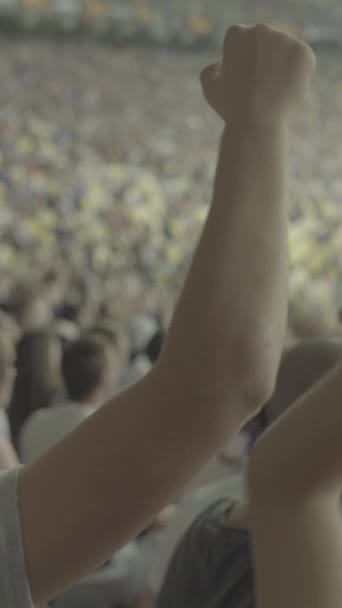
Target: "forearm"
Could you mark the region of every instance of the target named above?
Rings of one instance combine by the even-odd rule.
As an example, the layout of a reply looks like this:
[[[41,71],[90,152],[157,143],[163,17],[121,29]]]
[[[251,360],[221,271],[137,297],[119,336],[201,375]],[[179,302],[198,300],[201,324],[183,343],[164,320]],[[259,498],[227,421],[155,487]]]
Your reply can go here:
[[[342,365],[307,394],[272,428],[261,439],[252,453],[249,476],[250,515],[254,552],[257,604],[259,608],[286,607],[299,608],[306,606],[315,608],[340,606],[342,601],[341,569],[342,565],[341,508],[340,504],[342,484],[342,448],[341,439],[342,417],[341,399],[342,391]]]
[[[255,503],[263,505],[267,501],[272,504],[278,501],[289,503],[298,500],[306,499],[311,496],[322,496],[324,500],[329,496],[334,500],[339,500],[342,487],[342,445],[341,441],[342,413],[341,401],[342,391],[342,367],[341,365],[313,388],[288,411],[257,443],[252,454],[250,470],[251,495]]]
[[[219,384],[218,388],[223,392],[229,388],[229,377],[248,376],[251,393],[259,388],[265,399],[272,388],[283,344],[287,307],[287,188],[286,179],[287,133],[280,121],[275,125],[247,124],[242,117],[239,123],[225,131],[222,140],[216,177],[213,202],[205,229],[196,252],[190,272],[173,320],[164,352],[174,370],[184,369],[194,382],[205,376]]]

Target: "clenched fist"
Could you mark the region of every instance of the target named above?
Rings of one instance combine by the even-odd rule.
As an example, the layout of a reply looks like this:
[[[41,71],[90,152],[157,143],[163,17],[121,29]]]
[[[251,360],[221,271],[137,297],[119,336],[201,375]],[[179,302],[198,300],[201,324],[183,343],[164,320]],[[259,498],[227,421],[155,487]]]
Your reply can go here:
[[[227,123],[231,123],[241,116],[263,120],[274,120],[288,114],[305,91],[315,69],[316,62],[314,53],[306,44],[284,33],[278,31],[266,25],[259,25],[252,27],[234,26],[227,31],[224,42],[222,62],[208,66],[201,74],[201,81],[205,97],[209,103]]]

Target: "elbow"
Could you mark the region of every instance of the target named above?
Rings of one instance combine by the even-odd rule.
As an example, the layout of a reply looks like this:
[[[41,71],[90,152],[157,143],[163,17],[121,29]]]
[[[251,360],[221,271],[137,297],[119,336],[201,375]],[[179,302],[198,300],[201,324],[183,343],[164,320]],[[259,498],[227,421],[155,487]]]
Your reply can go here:
[[[227,341],[215,339],[212,343],[184,358],[163,357],[160,361],[158,367],[162,367],[172,387],[177,387],[177,391],[198,405],[203,404],[204,411],[209,403],[211,414],[216,409],[221,413],[218,418],[233,416],[232,412],[238,412],[236,426],[241,428],[248,420],[258,413],[263,406],[271,397],[274,391],[276,377],[275,366],[269,365],[261,350],[253,348],[248,344],[227,343]]]
[[[262,349],[255,348],[249,344],[244,344],[240,347],[233,348],[233,353],[230,359],[230,370],[229,374],[235,386],[233,391],[241,396],[241,401],[246,409],[251,418],[258,413],[265,403],[269,401],[273,394],[275,389],[276,379],[276,367],[272,362],[270,357],[266,357]]]
[[[243,359],[241,363],[237,362],[237,364],[240,368],[236,376],[240,389],[244,393],[246,404],[250,406],[252,411],[261,409],[265,403],[269,401],[275,391],[276,374],[272,373],[272,369],[262,359],[258,354],[251,353]]]
[[[218,437],[217,443],[226,443],[227,439],[237,433],[252,419],[261,411],[265,403],[269,401],[274,391],[276,379],[266,365],[262,363],[261,359],[252,353],[248,353],[238,357],[225,362],[225,370],[220,373],[220,361],[217,362],[216,373],[212,371],[213,381],[207,395],[207,402],[211,404],[211,412],[216,411],[216,416],[212,417],[212,426],[208,424],[208,430],[212,427],[213,434]],[[204,386],[203,391],[207,390]]]

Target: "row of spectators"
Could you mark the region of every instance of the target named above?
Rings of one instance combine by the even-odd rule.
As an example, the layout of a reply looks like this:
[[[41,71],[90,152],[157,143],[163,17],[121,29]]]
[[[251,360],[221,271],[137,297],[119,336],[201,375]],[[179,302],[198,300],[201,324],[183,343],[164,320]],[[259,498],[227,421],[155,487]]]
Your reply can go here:
[[[195,75],[210,58],[200,53],[180,56],[167,51],[115,50],[90,42],[83,43],[24,40],[11,41],[3,37],[0,41],[1,56],[0,125],[0,300],[5,300],[16,284],[48,273],[51,268],[83,277],[87,269],[88,282],[99,285],[121,319],[132,306],[157,312],[168,319],[184,276],[192,248],[206,214],[213,174],[216,140],[220,128],[219,121],[203,108]],[[342,270],[338,244],[341,238],[340,204],[342,187],[338,161],[342,138],[339,96],[342,74],[339,55],[323,54],[318,57],[318,71],[312,95],[297,119],[293,152],[294,178],[291,185],[291,302],[301,315],[310,307],[325,327],[333,328],[336,322],[336,310],[342,301],[340,290]],[[180,87],[185,93],[183,106],[179,107],[177,91]]]

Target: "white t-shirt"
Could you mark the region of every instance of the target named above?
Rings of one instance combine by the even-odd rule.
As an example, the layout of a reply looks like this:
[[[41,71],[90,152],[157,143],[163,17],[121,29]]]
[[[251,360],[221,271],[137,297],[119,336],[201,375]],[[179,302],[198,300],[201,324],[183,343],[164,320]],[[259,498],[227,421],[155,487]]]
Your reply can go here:
[[[164,580],[170,560],[178,543],[187,529],[198,515],[217,499],[228,496],[233,499],[239,499],[245,497],[245,475],[239,474],[234,476],[228,476],[223,480],[209,484],[193,492],[182,499],[179,504],[176,517],[170,527],[166,532],[159,545],[154,553],[148,578],[148,587],[153,593],[158,594]]]
[[[124,373],[120,381],[120,391],[125,390],[139,381],[149,372],[152,366],[148,358],[144,355],[137,356]]]
[[[23,427],[19,437],[19,452],[21,459],[24,464],[29,464],[38,457],[49,449],[66,435],[75,429],[87,418],[96,411],[95,407],[84,404],[70,402],[63,404],[59,404],[46,409],[42,409],[32,414]]]
[[[7,472],[0,472],[0,588],[1,608],[33,608],[33,605],[26,573],[23,550],[19,518],[17,498],[17,484],[18,468]]]

